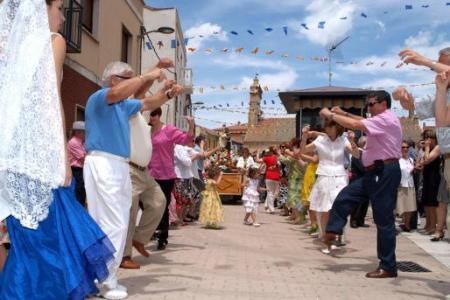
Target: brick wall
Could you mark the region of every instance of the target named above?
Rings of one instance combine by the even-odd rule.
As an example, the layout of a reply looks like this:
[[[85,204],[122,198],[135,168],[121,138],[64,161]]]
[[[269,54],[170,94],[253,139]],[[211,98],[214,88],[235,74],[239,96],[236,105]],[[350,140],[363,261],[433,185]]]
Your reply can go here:
[[[66,125],[66,134],[69,135],[72,125],[75,120],[76,108],[76,104],[80,105],[85,107],[88,97],[101,87],[99,86],[74,70],[68,66],[64,64],[64,74],[61,93],[62,93],[62,100],[65,113]]]

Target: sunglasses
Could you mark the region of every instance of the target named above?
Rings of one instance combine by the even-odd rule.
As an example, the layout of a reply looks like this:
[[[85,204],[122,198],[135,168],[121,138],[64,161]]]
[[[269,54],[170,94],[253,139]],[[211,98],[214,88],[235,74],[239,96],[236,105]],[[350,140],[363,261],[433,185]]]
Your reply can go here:
[[[368,107],[372,107],[376,104],[380,102],[368,102],[367,105]]]
[[[117,75],[113,75],[121,79],[128,80],[126,79],[131,79],[132,77]]]
[[[402,146],[402,149],[409,149],[409,147],[407,146]]]

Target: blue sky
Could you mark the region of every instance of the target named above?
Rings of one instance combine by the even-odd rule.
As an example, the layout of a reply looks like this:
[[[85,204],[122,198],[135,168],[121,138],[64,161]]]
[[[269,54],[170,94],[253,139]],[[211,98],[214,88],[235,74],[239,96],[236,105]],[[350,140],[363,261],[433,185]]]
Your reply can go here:
[[[401,62],[397,55],[400,50],[407,47],[415,49],[431,58],[437,58],[438,49],[450,46],[450,4],[450,0],[406,1],[379,0],[369,1],[317,0],[313,1],[295,0],[281,0],[275,1],[255,0],[145,0],[152,7],[176,7],[179,12],[184,35],[190,39],[187,47],[197,49],[188,55],[188,65],[193,69],[196,91],[193,95],[193,101],[201,101],[211,108],[216,105],[217,109],[196,111],[197,123],[211,128],[220,127],[221,123],[247,122],[246,109],[249,97],[245,88],[249,86],[255,74],[259,74],[262,87],[267,86],[269,91],[264,93],[263,98],[267,104],[262,106],[266,117],[285,114],[276,89],[283,91],[328,85],[328,63],[312,59],[327,56],[326,48],[331,44],[350,36],[333,59],[340,63],[333,63],[333,85],[359,88],[363,87],[384,88],[391,92],[394,86],[434,82],[434,73],[426,69],[403,65],[397,68]],[[417,98],[434,93],[433,85],[409,88]],[[249,53],[257,46],[260,50],[256,55]],[[326,22],[322,29],[317,26],[322,21]],[[288,28],[288,35],[284,33],[283,26]],[[270,50],[274,51],[270,56],[265,53]],[[396,107],[396,111],[400,116],[402,111]],[[412,9],[406,9],[405,5],[412,5]],[[240,54],[234,50],[244,48]],[[227,54],[220,50],[229,48]],[[273,28],[270,33],[264,28]],[[303,22],[310,30],[302,27]],[[201,86],[204,93],[198,93]],[[251,30],[254,34],[249,34],[246,30]],[[209,47],[213,53],[206,52]],[[234,30],[238,35],[230,34]],[[305,60],[298,60],[299,55]]]

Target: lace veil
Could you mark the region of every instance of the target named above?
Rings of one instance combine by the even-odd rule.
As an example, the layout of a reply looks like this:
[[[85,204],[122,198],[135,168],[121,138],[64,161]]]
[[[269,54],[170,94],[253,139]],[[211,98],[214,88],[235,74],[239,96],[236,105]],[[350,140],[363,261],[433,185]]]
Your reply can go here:
[[[44,0],[2,0],[0,4],[0,167],[0,204],[4,213],[6,209],[26,227],[36,229],[41,221],[47,217],[49,208],[53,198],[52,190],[63,184],[65,171],[64,137],[59,97],[46,4]]]

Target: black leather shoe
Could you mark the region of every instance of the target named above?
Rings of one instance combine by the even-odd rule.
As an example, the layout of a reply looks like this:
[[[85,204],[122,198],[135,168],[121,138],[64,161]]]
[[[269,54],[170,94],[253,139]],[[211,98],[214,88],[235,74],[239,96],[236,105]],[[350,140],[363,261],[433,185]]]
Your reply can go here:
[[[359,227],[356,221],[351,221],[350,226],[352,228],[358,228]]]
[[[359,227],[367,228],[371,226],[367,224],[366,224],[358,224],[358,228]]]
[[[377,268],[377,269],[373,271],[366,274],[366,277],[369,278],[393,278],[397,277],[397,272],[389,272],[384,270],[380,268]]]
[[[162,243],[158,243],[157,250],[161,251],[166,249],[166,245],[168,244]]]

